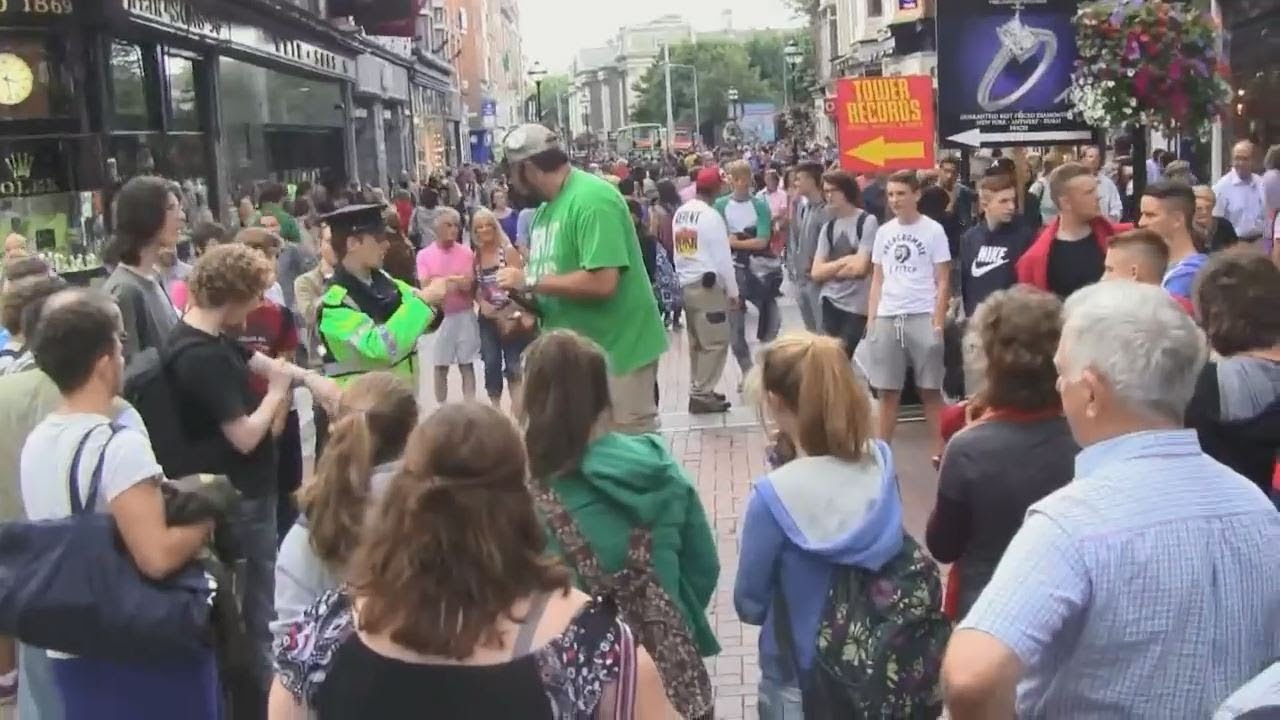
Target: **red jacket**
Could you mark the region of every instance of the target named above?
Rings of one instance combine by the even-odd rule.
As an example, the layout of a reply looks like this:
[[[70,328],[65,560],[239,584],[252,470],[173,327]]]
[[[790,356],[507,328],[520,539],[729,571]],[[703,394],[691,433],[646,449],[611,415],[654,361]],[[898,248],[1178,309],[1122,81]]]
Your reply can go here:
[[[1048,266],[1051,247],[1059,229],[1060,218],[1056,218],[1049,223],[1017,262],[1016,269],[1018,282],[1034,286],[1042,290],[1049,291],[1048,278]],[[1105,255],[1110,238],[1117,234],[1133,229],[1131,224],[1113,224],[1106,218],[1100,216],[1089,222],[1092,232]]]

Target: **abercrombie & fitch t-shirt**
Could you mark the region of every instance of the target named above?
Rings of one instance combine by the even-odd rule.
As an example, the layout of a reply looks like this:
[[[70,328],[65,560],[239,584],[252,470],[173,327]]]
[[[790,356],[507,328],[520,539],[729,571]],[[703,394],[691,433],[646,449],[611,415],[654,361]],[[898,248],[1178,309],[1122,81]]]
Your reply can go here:
[[[951,261],[951,256],[947,237],[942,225],[923,215],[910,224],[903,224],[896,218],[881,226],[877,232],[872,257],[873,263],[882,267],[883,281],[877,313],[878,317],[933,313],[937,300],[937,285],[935,279],[935,265]]]

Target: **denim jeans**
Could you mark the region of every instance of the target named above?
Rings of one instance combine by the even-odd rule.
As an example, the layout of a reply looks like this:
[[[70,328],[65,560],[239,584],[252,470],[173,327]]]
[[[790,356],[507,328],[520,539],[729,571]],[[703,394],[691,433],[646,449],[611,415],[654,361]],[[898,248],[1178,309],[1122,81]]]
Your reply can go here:
[[[527,336],[514,340],[504,340],[499,332],[497,323],[487,317],[478,317],[481,343],[481,356],[484,367],[484,384],[487,395],[491,398],[501,397],[504,387],[504,376],[508,381],[519,378],[521,371],[521,355],[531,340]]]
[[[241,550],[243,560],[236,578],[247,634],[259,644],[260,676],[268,687],[272,677],[270,622],[274,619],[274,580],[277,551],[277,494],[273,491],[261,497],[241,499],[230,520],[230,525]]]
[[[52,661],[44,650],[18,642],[19,679],[17,709],[19,718],[26,720],[33,718],[37,720],[63,720],[65,713],[63,704],[53,674]]]
[[[762,676],[758,685],[758,712],[760,720],[804,720],[801,692],[798,687]]]
[[[758,315],[756,338],[760,343],[768,343],[775,339],[780,330],[781,318],[777,300],[777,291],[781,281],[781,274],[767,282],[763,283],[745,268],[735,266],[735,273],[742,301],[749,302],[756,307]],[[740,369],[744,374],[751,369],[753,363],[750,346],[746,338],[746,311],[744,303],[740,303],[738,309],[729,311],[729,321],[731,336],[731,349]]]

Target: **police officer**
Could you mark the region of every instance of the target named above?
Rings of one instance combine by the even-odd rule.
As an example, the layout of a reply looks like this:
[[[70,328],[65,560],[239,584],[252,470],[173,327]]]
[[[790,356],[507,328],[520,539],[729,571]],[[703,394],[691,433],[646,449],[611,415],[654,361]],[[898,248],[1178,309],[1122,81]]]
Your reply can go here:
[[[378,204],[348,206],[323,216],[331,230],[331,244],[338,263],[317,311],[316,328],[320,340],[324,374],[344,386],[361,374],[373,371],[390,371],[416,384],[416,344],[420,336],[434,330],[444,317],[440,307],[446,291],[445,280],[441,279],[421,289],[417,289],[388,275],[382,268],[388,244],[383,217],[385,206]]]

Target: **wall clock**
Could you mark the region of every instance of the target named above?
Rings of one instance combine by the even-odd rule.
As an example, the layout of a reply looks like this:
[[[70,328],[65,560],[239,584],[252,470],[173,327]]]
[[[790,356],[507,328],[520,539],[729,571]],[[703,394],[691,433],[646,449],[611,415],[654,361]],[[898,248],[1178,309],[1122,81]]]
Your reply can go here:
[[[18,105],[27,99],[33,91],[35,79],[31,66],[21,57],[12,53],[0,52],[0,105]]]

